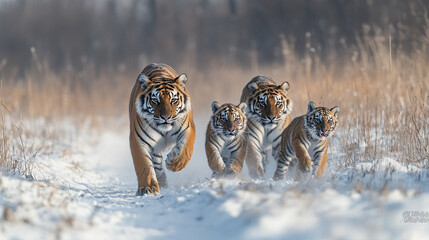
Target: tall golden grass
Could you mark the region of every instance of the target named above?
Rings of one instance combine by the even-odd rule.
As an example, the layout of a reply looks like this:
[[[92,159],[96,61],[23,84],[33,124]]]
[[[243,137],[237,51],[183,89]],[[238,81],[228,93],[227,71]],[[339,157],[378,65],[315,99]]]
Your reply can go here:
[[[194,113],[197,117],[210,112],[210,103],[213,101],[238,103],[243,86],[257,73],[271,76],[279,83],[288,80],[291,86],[289,94],[294,103],[293,117],[305,114],[309,99],[319,105],[340,107],[337,148],[344,159],[336,163],[337,167],[353,166],[357,162],[373,161],[385,156],[393,157],[401,162],[427,168],[429,164],[429,59],[428,53],[429,39],[427,39],[411,53],[405,52],[398,46],[392,48],[390,31],[374,28],[375,36],[364,35],[355,47],[345,45],[341,55],[335,51],[323,60],[312,46],[310,34],[308,37],[307,52],[304,57],[297,56],[293,50],[293,46],[282,37],[281,51],[284,61],[276,65],[262,66],[253,61],[251,70],[223,64],[222,61],[208,69],[198,69],[186,61],[180,66],[174,66],[178,72],[186,72],[189,78],[188,87],[195,109]],[[9,79],[2,79],[1,107],[2,125],[1,166],[9,166],[11,160],[7,151],[15,147],[9,137],[20,137],[20,121],[41,118],[54,122],[64,118],[74,120],[77,125],[84,119],[92,119],[102,132],[110,126],[105,123],[117,118],[127,119],[129,94],[139,72],[113,71],[97,74],[90,68],[79,72],[72,69],[65,72],[55,73],[35,57],[36,66],[23,80]],[[251,52],[248,56],[257,59],[256,52]],[[122,126],[127,127],[125,120]]]

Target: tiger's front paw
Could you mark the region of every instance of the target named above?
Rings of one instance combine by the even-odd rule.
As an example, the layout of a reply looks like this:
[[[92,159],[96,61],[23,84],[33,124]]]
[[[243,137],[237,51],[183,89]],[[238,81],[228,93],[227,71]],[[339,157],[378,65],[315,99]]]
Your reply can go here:
[[[179,147],[177,146],[176,146],[167,154],[167,158],[166,161],[167,165],[169,165],[179,156],[181,151]]]
[[[233,165],[231,166],[227,169],[224,170],[225,174],[230,175],[235,175],[240,173],[242,169],[242,168],[236,165]]]
[[[175,146],[167,156],[166,163],[167,169],[169,169],[171,171],[176,172],[181,170],[186,166],[190,159],[190,157],[187,157],[186,154],[181,154],[181,150],[179,147]]]
[[[222,171],[214,171],[211,176],[211,178],[220,178],[224,177],[225,173]]]
[[[235,173],[233,170],[229,169],[225,169],[224,172],[225,175],[234,175]]]
[[[161,192],[159,192],[159,187],[157,182],[154,182],[150,185],[152,186],[147,186],[139,188],[136,193],[137,196],[150,195],[157,195]]]

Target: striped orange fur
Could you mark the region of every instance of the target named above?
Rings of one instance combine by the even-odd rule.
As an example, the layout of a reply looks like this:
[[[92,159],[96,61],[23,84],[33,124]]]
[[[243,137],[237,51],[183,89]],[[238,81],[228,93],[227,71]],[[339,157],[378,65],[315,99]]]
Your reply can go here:
[[[313,102],[309,102],[307,114],[296,118],[292,122],[282,133],[281,148],[277,164],[277,168],[274,175],[274,180],[280,180],[285,177],[288,167],[293,158],[297,158],[299,169],[304,172],[308,172],[312,171],[317,177],[322,177],[326,171],[327,161],[328,138],[333,134],[337,127],[337,114],[339,111],[339,107],[328,108],[324,107],[317,107]]]
[[[137,195],[150,194],[159,194],[159,186],[163,187],[167,187],[167,180],[162,163],[163,159],[162,154],[167,152],[166,163],[167,168],[172,171],[179,171],[183,169],[191,159],[195,137],[195,126],[193,120],[192,110],[190,97],[185,86],[188,77],[184,74],[178,75],[175,70],[165,64],[154,64],[147,65],[138,77],[131,93],[129,106],[130,128],[130,146],[138,182],[138,186]]]
[[[217,177],[227,175],[233,175],[241,173],[245,155],[247,142],[246,141],[245,134],[247,119],[245,112],[247,106],[246,103],[242,103],[237,106],[233,104],[224,104],[220,107],[216,101],[212,103],[212,110],[213,114],[207,127],[205,148],[209,166],[213,172],[213,176]]]
[[[271,148],[272,155],[276,160],[280,149],[281,135],[284,129],[289,125],[290,121],[289,115],[292,109],[292,101],[288,98],[287,93],[289,87],[289,83],[285,82],[277,86],[273,79],[265,76],[256,76],[244,87],[240,102],[247,102],[247,109],[246,113],[248,120],[247,128],[248,138],[248,143],[246,157],[246,162],[249,169],[249,173],[252,178],[261,178],[265,176],[265,166],[268,161],[268,153]]]

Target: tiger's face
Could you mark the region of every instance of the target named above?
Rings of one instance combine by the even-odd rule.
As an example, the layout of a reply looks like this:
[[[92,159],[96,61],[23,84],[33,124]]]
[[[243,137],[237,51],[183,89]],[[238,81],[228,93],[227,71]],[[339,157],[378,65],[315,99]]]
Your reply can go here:
[[[162,132],[166,132],[172,129],[175,122],[186,115],[191,110],[190,101],[188,96],[184,89],[184,84],[187,79],[185,74],[183,74],[174,79],[150,80],[146,78],[141,80],[139,79],[143,92],[138,98],[136,106],[138,114],[143,118],[144,118],[153,126]]]
[[[309,102],[305,125],[311,135],[315,139],[322,140],[328,137],[336,130],[337,126],[337,114],[339,111],[339,107],[334,107],[330,109],[325,107],[317,107],[313,102]]]
[[[245,113],[247,105],[246,103],[242,103],[237,106],[232,104],[223,104],[220,108],[218,104],[215,100],[212,104],[212,111],[213,113],[211,121],[211,127],[213,131],[224,137],[229,140],[243,133],[246,127],[247,119]]]
[[[257,118],[260,123],[264,125],[269,125],[276,124],[283,119],[291,112],[292,108],[292,103],[290,99],[286,95],[289,88],[289,84],[290,83],[286,82],[278,86],[274,85],[265,86],[260,89],[255,89],[258,87],[250,85],[250,89],[253,94],[249,101],[249,107],[248,111],[250,114],[250,116]]]

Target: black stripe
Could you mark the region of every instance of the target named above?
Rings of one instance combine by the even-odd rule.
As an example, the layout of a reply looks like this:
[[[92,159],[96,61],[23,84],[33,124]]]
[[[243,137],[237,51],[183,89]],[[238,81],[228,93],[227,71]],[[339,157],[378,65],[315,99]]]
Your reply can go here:
[[[173,86],[170,84],[163,83],[155,85],[155,88],[160,91],[165,90],[169,90],[171,91],[175,89],[174,86]]]
[[[161,166],[162,167],[157,167],[153,166],[155,170],[162,171],[163,171],[163,167]]]
[[[267,134],[268,137],[273,131],[277,129],[278,128],[274,128],[270,130]]]
[[[236,145],[240,143],[238,138],[236,138],[231,142],[230,142],[227,148],[229,150],[230,150],[236,146]]]
[[[213,140],[215,139],[209,138],[209,142],[217,148],[219,152],[221,149],[221,148],[216,141]]]
[[[222,147],[218,141],[217,143],[217,140],[213,137],[215,136],[211,136],[210,139],[212,142],[213,145],[214,143],[219,150],[223,148]]]
[[[144,143],[151,148],[153,147],[141,137],[136,128],[135,126],[135,131],[140,141]]]
[[[238,142],[232,146],[228,147],[228,151],[229,150],[232,152],[234,152],[241,147],[241,144],[242,143]],[[231,143],[230,145],[232,145]]]
[[[285,151],[283,151],[283,155],[285,155],[282,157],[289,158],[293,157],[293,154],[289,152],[289,149],[285,149]]]
[[[307,134],[306,133],[303,137],[303,139],[306,143],[307,141],[307,145],[311,145],[311,143],[310,139],[309,139]]]
[[[162,155],[160,155],[153,153],[152,155],[158,158],[162,158]]]
[[[160,135],[163,136],[164,136],[164,133],[160,132],[158,129],[153,127],[149,124],[148,123],[148,127],[149,127]]]
[[[301,143],[302,144],[306,147],[304,148],[307,148],[307,146],[305,142],[304,142],[302,138],[298,138]]]
[[[285,153],[285,157],[290,158],[290,159],[293,158],[293,154],[291,153],[289,153],[285,151],[284,155]],[[290,161],[290,160],[289,159],[289,161]]]
[[[176,135],[181,131],[182,127],[180,127],[177,131],[172,134],[171,136],[175,136]],[[182,126],[183,126],[183,125],[182,124]]]
[[[151,75],[157,73],[169,73],[164,69],[160,68],[156,68],[152,70],[149,74]]]
[[[314,155],[314,159],[316,159],[320,156],[317,155],[321,155],[320,154],[324,149],[317,151]]]
[[[152,160],[152,163],[156,165],[162,165],[162,160],[159,162],[157,162]]]
[[[264,135],[262,131],[251,121],[249,121],[250,125],[254,126],[252,127],[258,130],[262,135]],[[253,129],[251,128],[249,127],[249,129]]]
[[[276,137],[273,141],[274,142],[276,142],[281,136],[282,138],[282,134],[278,134],[280,135]]]
[[[186,107],[186,105],[184,108],[180,110],[177,114],[179,114],[185,112],[186,109],[187,111]],[[184,103],[184,105],[185,105],[185,104]]]
[[[254,137],[252,138],[258,139],[258,137],[255,132],[251,129],[249,129],[249,136]]]
[[[318,151],[320,150],[323,150],[325,148],[324,144],[320,144],[322,145],[319,145],[314,149]]]
[[[140,118],[137,117],[137,121],[141,131],[151,140],[154,142],[156,142],[144,129],[142,126],[140,119]]]
[[[280,146],[280,144],[277,144],[277,145],[273,147],[273,152],[279,151],[278,150],[278,149]]]
[[[281,151],[280,156],[278,160],[279,165],[280,164],[284,164],[286,161],[286,159],[284,155],[284,152],[282,152]]]
[[[288,143],[287,146],[287,150],[289,151],[290,155],[293,155],[294,153],[294,151],[291,145],[291,144]]]
[[[187,127],[179,134],[178,139],[181,139],[186,131],[188,128],[189,130],[190,124],[188,123]]]
[[[240,151],[241,145],[242,144],[238,144],[239,146],[234,150],[230,152],[230,155],[234,155],[239,149]]]

